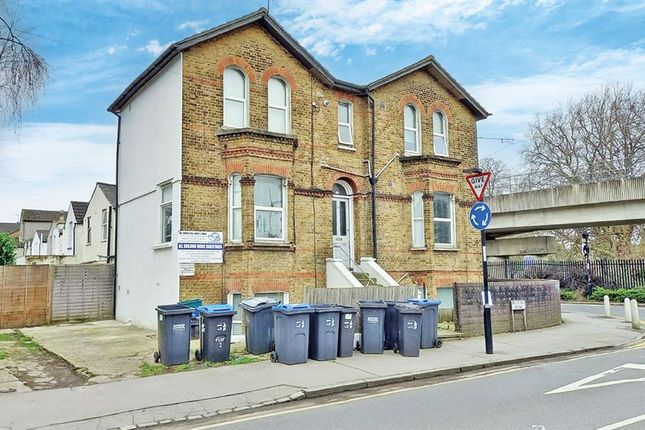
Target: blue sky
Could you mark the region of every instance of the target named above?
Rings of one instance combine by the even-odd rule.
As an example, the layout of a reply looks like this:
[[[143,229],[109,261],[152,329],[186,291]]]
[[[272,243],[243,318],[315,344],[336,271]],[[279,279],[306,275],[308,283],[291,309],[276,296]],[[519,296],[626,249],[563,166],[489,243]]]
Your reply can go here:
[[[522,170],[520,152],[528,122],[538,113],[548,112],[567,100],[608,83],[629,81],[637,87],[645,86],[645,1],[477,0],[271,0],[271,13],[338,78],[364,84],[431,54],[494,115],[479,123],[479,136],[516,139],[512,141],[479,140],[480,155],[505,159],[515,170]],[[37,105],[25,114],[25,123],[17,134],[5,129],[0,135],[0,187],[3,191],[0,220],[13,221],[21,208],[65,209],[69,200],[88,200],[95,181],[113,181],[116,120],[105,108],[169,43],[266,6],[266,1],[204,0],[180,1],[144,0],[115,1],[109,0],[22,0],[22,24],[30,29],[29,43],[49,62],[51,77]]]

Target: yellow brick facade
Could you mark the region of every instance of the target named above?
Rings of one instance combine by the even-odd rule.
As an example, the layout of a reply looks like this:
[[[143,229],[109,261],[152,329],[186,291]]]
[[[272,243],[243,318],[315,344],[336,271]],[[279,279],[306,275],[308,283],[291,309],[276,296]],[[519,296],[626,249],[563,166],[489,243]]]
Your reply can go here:
[[[356,260],[363,256],[372,256],[371,205],[366,159],[370,159],[371,111],[366,95],[346,93],[324,85],[259,25],[251,25],[189,48],[183,52],[183,89],[181,230],[223,231],[228,242],[228,177],[234,173],[242,175],[242,243],[225,245],[225,264],[197,264],[195,276],[180,278],[180,299],[199,297],[208,302],[226,301],[227,294],[233,292],[248,296],[260,292],[289,291],[291,303],[302,300],[304,287],[325,287],[325,259],[332,256],[332,237],[331,190],[335,180],[344,179],[353,186],[354,255]],[[396,153],[403,154],[403,106],[407,103],[416,104],[420,113],[422,152],[421,157],[397,157],[379,178],[377,186],[377,208],[379,264],[397,279],[407,273],[406,282],[425,284],[432,296],[436,287],[477,280],[480,276],[480,235],[469,226],[467,215],[473,199],[465,183],[462,169],[477,166],[476,117],[426,71],[417,71],[375,89],[371,94],[375,101],[376,171],[380,170]],[[254,242],[253,188],[255,174],[279,175],[287,180],[286,243],[267,245]],[[223,69],[236,66],[246,74],[249,85],[249,130],[223,130]],[[280,136],[267,132],[267,80],[276,73],[289,83],[291,94],[291,134]],[[455,197],[456,225],[456,249],[448,251],[435,251],[433,246],[432,197],[436,191],[451,192]],[[424,192],[424,205],[426,250],[412,250],[411,194],[414,190]],[[353,105],[354,151],[338,147],[338,100],[349,100]],[[432,141],[432,111],[440,109],[448,117],[449,157],[434,157]]]

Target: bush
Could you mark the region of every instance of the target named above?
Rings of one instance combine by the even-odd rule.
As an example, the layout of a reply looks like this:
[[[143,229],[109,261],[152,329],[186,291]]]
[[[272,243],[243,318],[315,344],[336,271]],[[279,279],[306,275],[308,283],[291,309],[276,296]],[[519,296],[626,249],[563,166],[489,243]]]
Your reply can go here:
[[[567,290],[561,290],[560,295],[561,300],[566,301],[571,301],[576,299],[576,295],[573,291]]]
[[[645,288],[642,287],[629,289],[611,289],[596,287],[593,291],[590,297],[590,300],[603,301],[604,295],[608,295],[610,300],[614,302],[623,302],[625,298],[634,299],[641,303],[645,303]]]

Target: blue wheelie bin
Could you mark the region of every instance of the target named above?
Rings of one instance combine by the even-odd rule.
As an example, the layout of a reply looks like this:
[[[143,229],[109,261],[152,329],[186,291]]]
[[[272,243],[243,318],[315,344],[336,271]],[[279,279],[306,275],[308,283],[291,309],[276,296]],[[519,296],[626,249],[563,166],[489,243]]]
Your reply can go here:
[[[358,301],[361,315],[361,325],[362,333],[360,345],[360,351],[365,354],[382,354],[384,345],[384,325],[385,313],[387,306],[385,302],[381,301]]]
[[[212,305],[201,306],[197,308],[200,314],[200,349],[195,352],[195,359],[216,362],[223,362],[228,360],[230,356],[232,319],[236,312],[233,307],[227,304],[210,304]]]
[[[158,315],[157,323],[158,325],[158,350],[154,354],[154,361],[163,363],[165,365],[172,365],[188,363],[190,358],[190,336],[191,316],[193,312],[193,308],[180,304],[172,304],[170,305],[160,305],[156,307]]]
[[[294,364],[305,363],[308,357],[309,341],[310,314],[315,311],[307,304],[297,304],[289,305],[281,304],[273,307],[275,345],[275,349],[271,354],[271,361],[286,364]]]
[[[421,348],[432,348],[434,347],[439,348],[442,346],[442,342],[440,338],[438,338],[438,315],[439,311],[438,308],[442,301],[436,300],[416,299],[412,299],[408,301],[418,306],[423,310],[421,329]]]

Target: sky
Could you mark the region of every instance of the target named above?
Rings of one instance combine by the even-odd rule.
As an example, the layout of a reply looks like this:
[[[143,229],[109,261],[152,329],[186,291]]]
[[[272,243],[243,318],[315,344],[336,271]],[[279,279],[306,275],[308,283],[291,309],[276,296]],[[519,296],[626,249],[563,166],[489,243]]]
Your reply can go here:
[[[432,54],[493,116],[478,123],[480,157],[493,157],[505,160],[516,173],[524,169],[520,155],[529,121],[607,83],[630,82],[637,88],[645,87],[645,0],[602,0],[592,1],[530,0],[270,0],[270,13],[337,78],[361,84],[370,82]],[[28,29],[27,41],[49,64],[50,76],[37,104],[27,111],[19,130],[0,129],[0,222],[17,221],[21,208],[66,209],[70,200],[88,201],[96,181],[114,182],[116,117],[106,111],[108,104],[171,43],[268,5],[266,0],[22,0],[19,4],[22,27]]]

